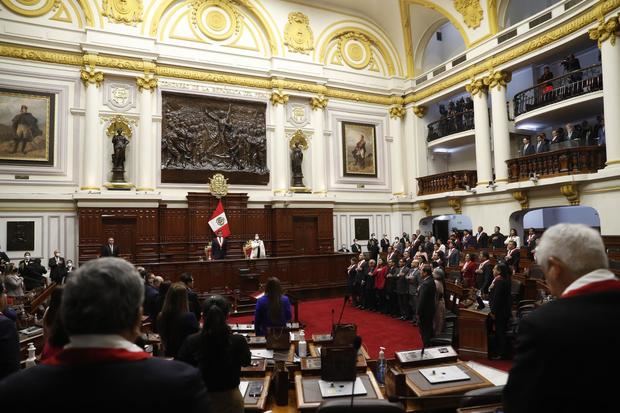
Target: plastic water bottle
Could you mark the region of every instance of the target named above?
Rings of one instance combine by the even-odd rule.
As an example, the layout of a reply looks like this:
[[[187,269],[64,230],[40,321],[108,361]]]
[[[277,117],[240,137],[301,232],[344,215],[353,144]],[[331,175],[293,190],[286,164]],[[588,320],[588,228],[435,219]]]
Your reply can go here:
[[[377,363],[377,371],[376,378],[378,383],[382,385],[385,383],[386,362],[384,352],[385,348],[384,347],[380,347],[379,355]]]
[[[36,354],[35,356],[36,349],[34,345],[31,341],[28,345],[27,350],[28,352],[28,356],[25,362],[25,368],[28,368],[36,366]]]
[[[300,330],[300,337],[298,345],[298,354],[300,358],[303,357],[307,357],[307,344],[305,340],[305,334],[304,330]]]

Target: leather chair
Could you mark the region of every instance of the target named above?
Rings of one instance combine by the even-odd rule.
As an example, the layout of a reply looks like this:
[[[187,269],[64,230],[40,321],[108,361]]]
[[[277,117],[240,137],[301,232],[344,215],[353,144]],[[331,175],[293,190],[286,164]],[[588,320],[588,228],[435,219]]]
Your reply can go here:
[[[348,397],[329,400],[327,400],[322,403],[316,411],[318,413],[347,413],[351,412],[364,413],[404,413],[405,411],[400,404],[392,403],[386,400],[372,399],[354,399],[353,406],[351,408],[351,399]]]
[[[461,408],[491,404],[501,403],[502,401],[503,385],[499,386],[496,386],[473,390],[466,392],[462,397],[459,404]]]

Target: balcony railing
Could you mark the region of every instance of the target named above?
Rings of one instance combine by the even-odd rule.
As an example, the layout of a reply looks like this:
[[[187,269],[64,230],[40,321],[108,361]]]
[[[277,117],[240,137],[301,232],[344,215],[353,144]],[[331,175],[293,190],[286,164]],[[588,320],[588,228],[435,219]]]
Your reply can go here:
[[[454,171],[417,178],[418,184],[418,196],[460,190],[465,190],[469,187],[475,187],[477,180],[477,174],[475,170],[464,170],[460,171]]]
[[[563,75],[544,82],[518,93],[514,97],[514,116],[516,117],[530,111],[565,99],[603,89],[601,65],[597,64],[586,68],[570,72]]]
[[[532,155],[524,156],[506,161],[508,169],[510,182],[533,180],[557,176],[587,173],[593,173],[605,167],[606,155],[604,146],[583,146],[579,147],[567,148]]]
[[[452,134],[474,129],[474,113],[473,109],[468,109],[464,111],[442,116],[439,120],[433,122],[427,125],[428,131],[427,138],[427,142],[429,142]]]

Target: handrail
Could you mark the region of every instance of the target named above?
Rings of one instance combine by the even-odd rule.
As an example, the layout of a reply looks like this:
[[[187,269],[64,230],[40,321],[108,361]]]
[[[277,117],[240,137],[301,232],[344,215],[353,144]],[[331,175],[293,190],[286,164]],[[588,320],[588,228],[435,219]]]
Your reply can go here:
[[[56,287],[58,285],[54,282],[53,282],[48,286],[41,292],[35,297],[34,297],[30,303],[29,313],[34,314],[39,306],[49,297]]]
[[[572,97],[603,89],[601,64],[596,64],[583,69],[577,70],[558,76],[517,93],[513,98],[514,106],[514,116],[516,117],[532,110]]]
[[[418,196],[460,190],[466,190],[468,186],[471,187],[475,186],[477,181],[477,172],[474,170],[462,170],[460,171],[453,171],[417,178],[418,184]]]
[[[427,138],[427,142],[429,142],[452,134],[474,129],[474,112],[472,108],[464,111],[441,117],[439,120],[432,122],[427,125],[428,131]]]

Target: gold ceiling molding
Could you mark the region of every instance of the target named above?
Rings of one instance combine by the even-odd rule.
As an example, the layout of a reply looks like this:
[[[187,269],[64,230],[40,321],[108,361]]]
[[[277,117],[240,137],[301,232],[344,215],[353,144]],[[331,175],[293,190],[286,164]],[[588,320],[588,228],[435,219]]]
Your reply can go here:
[[[420,105],[418,106],[414,106],[413,109],[413,113],[419,118],[423,118],[427,112],[428,108],[425,106]]]
[[[102,72],[94,70],[94,68],[80,69],[80,77],[86,87],[90,84],[94,84],[98,88],[104,80],[104,76]]]
[[[289,95],[285,94],[282,90],[276,90],[278,91],[273,91],[270,98],[272,105],[276,106],[280,104],[284,105],[285,104],[287,103],[289,99]]]
[[[142,17],[143,9],[142,0],[103,0],[101,16],[107,17],[110,22],[117,23],[121,23],[134,26],[139,22],[142,22]]]
[[[460,83],[464,82],[476,75],[484,73],[494,67],[498,67],[504,64],[557,41],[581,29],[595,21],[599,20],[600,16],[608,13],[620,7],[620,0],[607,0],[602,2],[597,3],[585,11],[568,22],[550,30],[520,45],[500,53],[487,59],[483,64],[472,66],[458,72],[446,79],[436,83],[419,91],[409,94],[405,98],[405,103],[417,102]]]
[[[529,207],[529,200],[528,195],[526,191],[513,191],[512,194],[513,198],[520,203],[521,207],[522,210],[530,208]]]
[[[620,22],[619,20],[620,15],[609,18],[606,22],[603,16],[599,19],[599,23],[597,27],[589,30],[589,35],[590,39],[598,41],[598,47],[600,48],[605,41],[609,40],[611,45],[615,46],[616,41],[616,37],[620,35]]]
[[[462,206],[461,199],[459,198],[452,198],[448,199],[448,204],[455,212],[455,213],[459,215],[462,214]]]
[[[560,190],[561,194],[566,197],[569,202],[571,206],[576,206],[580,205],[580,196],[578,188],[576,184],[572,183],[569,184],[561,185]]]
[[[501,90],[502,87],[506,87],[509,82],[511,81],[512,77],[511,73],[507,71],[494,71],[488,76],[483,78],[484,84],[491,89],[496,87]]]
[[[313,110],[322,110],[326,108],[328,103],[328,98],[321,94],[318,95],[310,99],[310,106],[311,106]]]
[[[487,90],[487,86],[484,81],[483,79],[472,79],[470,83],[468,83],[465,87],[466,91],[468,92],[473,96],[475,96],[479,93],[483,93]]]
[[[234,4],[235,8],[241,8],[247,12],[251,16],[255,18],[261,28],[269,46],[270,51],[273,56],[280,55],[278,47],[280,42],[279,38],[271,28],[271,26],[266,19],[264,14],[268,13],[259,10],[254,5],[252,0],[226,0],[229,4]],[[150,27],[147,34],[152,37],[157,37],[157,34],[160,24],[163,20],[163,15],[179,0],[158,0],[159,5],[154,12],[149,18],[150,22]],[[211,21],[217,26],[217,22]],[[216,16],[211,19],[218,19]],[[196,0],[202,2],[205,0]]]
[[[191,23],[206,36],[217,41],[223,41],[239,34],[242,26],[243,17],[237,9],[233,1],[229,0],[195,0],[191,2]]]
[[[6,8],[15,13],[25,17],[37,17],[42,16],[53,10],[55,10],[61,6],[61,0],[0,0],[0,1]],[[28,6],[27,8],[21,7],[21,5]]]
[[[136,83],[140,91],[145,90],[149,90],[152,92],[157,88],[158,82],[157,78],[153,77],[152,75],[150,76],[145,75],[145,76],[136,78]]]
[[[285,26],[284,31],[284,43],[290,52],[295,52],[305,54],[309,54],[310,51],[314,50],[314,39],[308,16],[300,12],[291,12],[288,16],[288,21]]]
[[[470,28],[475,29],[480,26],[480,24],[483,18],[483,10],[480,3],[480,0],[453,0],[454,6],[457,11],[463,16],[465,24]]]
[[[490,34],[493,35],[497,34],[499,31],[498,15],[497,0],[487,0],[487,10],[489,21],[490,30]]]
[[[389,110],[389,114],[390,118],[395,119],[400,119],[404,118],[406,114],[406,110],[404,106],[401,104],[402,105],[397,105],[391,106]]]
[[[409,6],[405,0],[400,0],[399,5],[400,7],[401,23],[404,39],[404,45],[405,49],[407,78],[413,78],[415,74],[414,59],[412,38],[411,25],[411,17],[410,13]]]
[[[132,137],[132,130],[129,123],[136,123],[131,121],[122,115],[116,115],[109,119],[109,123],[106,130],[106,134],[109,138],[113,138],[113,137],[120,128],[123,131],[125,136],[129,139],[133,138]]]

